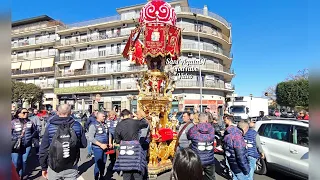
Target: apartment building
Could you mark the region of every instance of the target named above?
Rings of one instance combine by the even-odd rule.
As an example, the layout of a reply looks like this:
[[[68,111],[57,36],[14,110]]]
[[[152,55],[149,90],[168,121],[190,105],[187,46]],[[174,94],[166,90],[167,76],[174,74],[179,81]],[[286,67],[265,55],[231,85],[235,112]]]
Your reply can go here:
[[[41,16],[13,22],[12,25],[12,53],[11,57],[12,61],[12,80],[27,83],[33,83],[42,88],[44,92],[43,102],[42,103],[47,108],[52,108],[55,97],[54,92],[55,83],[54,80],[54,62],[57,57],[58,52],[55,45],[57,39],[56,32],[56,27],[63,25],[63,24],[47,16]],[[24,108],[29,106],[25,103],[24,103]]]
[[[116,9],[118,15],[67,25],[62,25],[56,26],[55,30],[56,36],[54,49],[55,55],[55,72],[48,71],[55,81],[54,86],[54,93],[52,101],[53,106],[60,104],[67,103],[73,105],[76,110],[103,108],[110,110],[116,108],[120,110],[126,108],[133,110],[137,110],[137,99],[138,91],[135,84],[135,80],[140,72],[147,69],[147,67],[132,66],[121,54],[128,38],[131,30],[134,29],[138,21],[140,11],[144,4]],[[200,49],[200,59],[206,59],[206,64],[201,66],[202,73],[200,78],[198,71],[193,73],[193,79],[178,80],[174,96],[174,100],[172,104],[172,110],[187,109],[191,110],[196,106],[200,104],[200,86],[202,86],[202,102],[204,107],[208,106],[215,111],[224,106],[226,95],[231,94],[234,90],[231,81],[235,73],[231,70],[232,56],[230,52],[232,44],[231,37],[231,25],[223,18],[209,11],[207,6],[201,9],[190,8],[187,0],[176,0],[169,3],[174,7],[178,17],[177,26],[183,29],[182,52],[182,58],[189,59],[198,59]],[[43,45],[36,48],[48,49],[52,47]],[[198,33],[199,31],[200,43],[198,43]],[[201,85],[199,79],[202,78],[202,83]]]

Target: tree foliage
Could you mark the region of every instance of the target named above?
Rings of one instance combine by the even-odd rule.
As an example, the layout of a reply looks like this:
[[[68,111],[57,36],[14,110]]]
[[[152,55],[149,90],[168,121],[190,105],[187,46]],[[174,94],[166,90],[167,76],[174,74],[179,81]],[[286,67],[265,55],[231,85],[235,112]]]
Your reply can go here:
[[[33,105],[38,102],[42,102],[43,93],[42,89],[34,84],[28,83],[28,84],[20,82],[16,82],[12,81],[12,101],[15,102],[19,102],[20,100],[25,101],[32,105]]]
[[[307,107],[309,106],[309,82],[308,80],[303,78],[298,78],[300,79],[295,79],[279,83],[276,88],[276,100],[279,105],[284,106],[294,107],[298,106]]]

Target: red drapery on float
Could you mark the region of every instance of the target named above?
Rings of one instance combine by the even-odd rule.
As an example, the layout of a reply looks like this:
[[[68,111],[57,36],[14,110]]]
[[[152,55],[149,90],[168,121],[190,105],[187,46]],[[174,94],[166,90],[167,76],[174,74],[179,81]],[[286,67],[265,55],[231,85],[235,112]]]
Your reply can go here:
[[[167,25],[168,27],[168,33],[167,37],[168,37],[166,45],[166,55],[169,55],[174,58],[180,55],[181,51],[180,46],[181,48],[181,29],[175,26]]]
[[[145,37],[145,45],[144,50],[143,52],[145,56],[157,57],[158,56],[165,56],[166,52],[165,53],[166,40],[167,30],[167,26],[163,25],[164,24],[160,25],[150,24],[149,23],[145,25],[144,35]]]
[[[131,62],[137,64],[135,65],[140,65],[145,64],[145,60],[143,54],[143,50],[144,46],[142,42],[139,39],[142,28],[140,27],[135,28],[137,29],[132,30],[127,43],[124,49],[122,54],[124,58],[129,59]]]

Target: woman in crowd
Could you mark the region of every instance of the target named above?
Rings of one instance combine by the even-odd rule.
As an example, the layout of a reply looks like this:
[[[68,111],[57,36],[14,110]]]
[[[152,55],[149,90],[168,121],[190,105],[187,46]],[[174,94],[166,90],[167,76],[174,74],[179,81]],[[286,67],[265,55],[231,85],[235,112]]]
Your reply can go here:
[[[301,110],[298,115],[297,119],[302,120],[309,120],[309,116],[305,110]]]
[[[198,155],[195,152],[188,148],[186,148],[179,151],[177,151],[173,162],[173,168],[170,180],[202,180],[203,176],[203,171],[200,159]]]
[[[38,135],[36,128],[36,127],[33,122],[28,119],[28,110],[24,108],[21,108],[16,111],[14,118],[11,122],[12,145],[12,151],[11,155],[12,157],[12,161],[16,168],[17,172],[18,172],[21,179],[23,179],[26,167],[26,163],[32,144],[32,139],[37,137],[36,136]]]

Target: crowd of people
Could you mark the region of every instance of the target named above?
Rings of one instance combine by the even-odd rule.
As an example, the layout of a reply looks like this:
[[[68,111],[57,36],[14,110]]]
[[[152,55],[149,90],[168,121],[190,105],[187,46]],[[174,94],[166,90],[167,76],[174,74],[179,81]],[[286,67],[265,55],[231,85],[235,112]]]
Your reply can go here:
[[[12,161],[20,178],[24,178],[26,170],[26,163],[31,149],[34,148],[42,170],[42,176],[48,180],[67,179],[76,179],[78,175],[78,165],[81,148],[87,148],[88,152],[87,158],[94,158],[94,173],[92,179],[105,179],[107,173],[119,173],[125,180],[138,179],[148,179],[148,148],[150,141],[150,123],[147,113],[140,111],[133,113],[126,109],[120,112],[120,116],[114,111],[107,112],[95,110],[83,125],[71,115],[71,106],[66,104],[59,106],[57,111],[51,113],[46,119],[46,124],[37,116],[38,110],[21,108],[16,111],[11,122],[12,128]],[[232,115],[225,114],[223,118],[225,127],[218,123],[217,118],[206,109],[203,113],[182,112],[182,122],[178,128],[176,151],[175,157],[172,157],[173,165],[171,179],[178,180],[191,180],[198,179],[215,180],[215,148],[223,150],[227,169],[233,179],[244,180],[252,180],[257,160],[264,157],[259,136],[255,130],[253,121],[240,121],[237,125],[233,123]],[[214,140],[218,140],[217,147],[214,147]],[[108,155],[110,160],[109,165],[106,169]],[[216,135],[222,138],[216,139]]]

